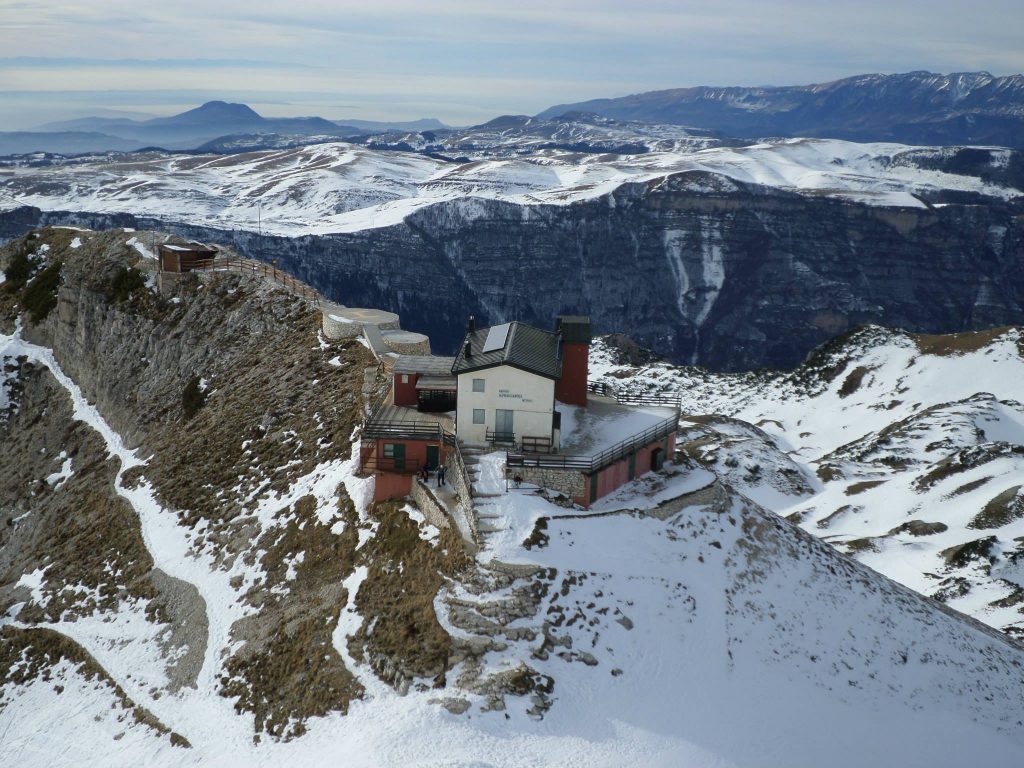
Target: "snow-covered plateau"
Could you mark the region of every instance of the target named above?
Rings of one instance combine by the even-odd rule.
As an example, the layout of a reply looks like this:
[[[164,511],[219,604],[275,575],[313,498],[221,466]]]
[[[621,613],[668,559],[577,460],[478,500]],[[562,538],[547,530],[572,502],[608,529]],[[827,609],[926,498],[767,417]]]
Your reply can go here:
[[[213,228],[255,230],[287,236],[352,232],[397,224],[415,210],[443,201],[480,198],[530,205],[561,205],[598,198],[630,182],[649,182],[675,174],[704,171],[731,180],[818,196],[825,196],[882,206],[926,208],[925,196],[938,190],[978,194],[1004,201],[1022,196],[1020,189],[973,172],[964,174],[936,170],[936,161],[956,149],[928,149],[881,143],[864,144],[824,139],[786,139],[738,147],[687,148],[632,154],[601,154],[524,146],[522,155],[494,158],[492,149],[471,154],[464,162],[409,152],[381,151],[341,142],[229,155],[194,155],[147,153],[88,157],[40,166],[12,163],[0,167],[1,204],[6,208],[21,204],[51,211],[131,214]],[[995,170],[1010,150],[982,149]],[[691,191],[698,195],[707,183],[699,174]]]
[[[1001,595],[1017,520],[989,528],[997,561],[964,555],[971,582],[965,603],[922,596],[923,562],[964,535],[988,498],[1011,486],[1021,437],[1019,331],[976,337],[908,337],[875,330],[836,343],[792,375],[726,377],[650,363],[627,345],[598,344],[591,359],[594,377],[623,386],[679,391],[686,397],[682,452],[664,474],[646,474],[586,514],[551,495],[493,485],[476,512],[492,523],[476,548],[406,500],[372,504],[372,479],[357,472],[359,426],[377,362],[359,342],[324,340],[318,312],[255,275],[213,273],[182,281],[172,298],[130,275],[153,270],[126,233],[53,229],[31,234],[0,251],[7,287],[0,292],[0,749],[4,764],[23,766],[581,766],[906,766],[1013,765],[1024,748],[1024,649],[988,624],[1012,626],[1007,613],[988,613],[971,594]],[[911,538],[887,529],[912,519],[948,527]],[[940,458],[955,455],[967,469],[935,470]],[[846,498],[859,507],[818,526]],[[844,553],[854,533],[870,543],[852,548],[861,563]]]

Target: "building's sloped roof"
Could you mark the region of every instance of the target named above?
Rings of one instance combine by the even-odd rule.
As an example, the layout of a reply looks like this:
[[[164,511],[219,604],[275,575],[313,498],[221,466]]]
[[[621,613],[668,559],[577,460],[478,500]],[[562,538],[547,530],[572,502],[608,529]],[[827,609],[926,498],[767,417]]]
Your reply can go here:
[[[449,376],[456,358],[430,355],[400,355],[395,362],[393,370],[395,374],[407,374],[412,373],[439,376]]]
[[[215,253],[218,249],[199,243],[193,242],[186,245],[172,244],[160,244],[157,250],[165,250],[179,252],[199,253],[202,254]]]
[[[457,380],[455,376],[448,375],[446,376],[432,376],[426,375],[420,377],[417,381],[416,386],[416,390],[453,390],[457,389]]]
[[[509,365],[548,378],[557,380],[561,374],[561,364],[558,335],[518,322],[512,322],[504,346],[494,351],[482,352],[490,329],[484,328],[468,333],[450,370],[456,375],[499,365]],[[465,348],[467,339],[470,345],[471,355],[467,356]]]

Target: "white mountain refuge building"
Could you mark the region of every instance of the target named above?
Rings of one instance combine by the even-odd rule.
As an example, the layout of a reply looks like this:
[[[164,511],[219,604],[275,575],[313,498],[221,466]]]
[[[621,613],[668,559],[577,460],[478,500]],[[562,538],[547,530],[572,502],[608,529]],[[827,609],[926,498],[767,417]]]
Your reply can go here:
[[[459,439],[468,444],[505,443],[532,443],[557,448],[558,440],[555,405],[555,386],[562,374],[559,333],[541,330],[517,321],[478,330],[472,323],[451,371],[457,376],[457,430]]]

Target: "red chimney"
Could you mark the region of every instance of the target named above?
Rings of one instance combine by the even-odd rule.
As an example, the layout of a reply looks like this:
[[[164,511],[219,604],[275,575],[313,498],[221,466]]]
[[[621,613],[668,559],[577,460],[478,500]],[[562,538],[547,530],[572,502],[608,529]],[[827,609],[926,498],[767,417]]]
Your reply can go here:
[[[558,334],[562,361],[562,371],[560,379],[555,383],[555,398],[563,403],[587,407],[588,364],[589,348],[591,337],[589,316],[566,316],[556,317],[555,329]]]

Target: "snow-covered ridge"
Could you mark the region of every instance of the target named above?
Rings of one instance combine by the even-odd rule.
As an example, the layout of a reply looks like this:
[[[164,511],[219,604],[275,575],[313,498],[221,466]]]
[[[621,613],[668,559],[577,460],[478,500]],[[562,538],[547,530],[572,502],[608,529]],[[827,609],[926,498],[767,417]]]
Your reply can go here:
[[[12,207],[15,201],[44,209],[151,216],[205,226],[257,230],[284,235],[348,232],[393,225],[418,208],[443,201],[477,197],[521,204],[567,204],[600,197],[629,182],[646,182],[673,174],[699,170],[740,181],[817,196],[823,195],[883,206],[925,207],[918,196],[945,190],[979,193],[999,199],[1019,197],[1021,191],[972,176],[923,169],[915,158],[924,150],[896,144],[860,144],[835,140],[792,139],[740,147],[724,147],[627,155],[605,155],[546,150],[511,158],[483,158],[457,164],[421,154],[373,150],[342,142],[226,156],[139,154],[69,162],[41,168],[9,167],[0,178],[4,207]]]
[[[705,468],[677,466],[624,487],[590,516],[523,489],[478,498],[495,524],[475,557],[467,557],[457,536],[401,503],[373,505],[372,478],[355,476],[358,432],[353,427],[370,358],[358,344],[324,340],[306,310],[238,275],[211,272],[179,286],[178,303],[164,305],[143,287],[132,304],[106,302],[93,281],[119,263],[146,267],[129,232],[46,232],[50,258],[63,260],[62,298],[75,311],[55,313],[27,339],[0,335],[5,377],[16,377],[17,421],[0,421],[0,464],[4,504],[28,515],[0,526],[4,570],[0,571],[0,652],[31,629],[46,629],[89,651],[111,681],[189,745],[125,721],[110,694],[67,664],[44,659],[26,680],[0,676],[0,738],[7,763],[21,765],[261,766],[347,764],[358,766],[712,766],[860,768],[865,765],[1012,764],[1024,743],[1024,651],[996,632],[944,609],[866,568],[764,509],[771,499],[739,494],[745,472],[721,479]],[[65,516],[96,523],[104,492],[124,508],[114,570],[93,562],[115,586],[107,602],[77,605],[78,583],[63,566],[89,560],[92,553],[60,546],[69,535],[86,546],[95,528],[59,526]],[[176,584],[181,613],[149,609],[159,597],[130,591],[133,564],[150,562]],[[717,423],[739,468],[778,432],[726,420]],[[181,362],[193,348],[196,374],[210,385],[200,411],[183,424]],[[760,472],[778,477],[775,494],[803,499],[816,481],[812,473],[793,494],[782,478],[801,475],[802,460],[781,458]],[[830,357],[787,393],[820,394],[845,378]],[[989,403],[983,410],[993,441],[1012,434],[1006,407]],[[348,698],[315,699],[335,680],[324,671],[351,674],[359,686]],[[55,443],[69,442],[72,474],[58,487],[48,482],[65,460]],[[202,454],[238,458],[221,474],[189,458]],[[253,702],[272,702],[285,719],[272,731]],[[441,666],[417,665],[410,655],[437,647]],[[127,449],[124,429],[148,429],[137,453]],[[133,397],[102,396],[115,376]],[[72,448],[70,430],[94,443],[90,453]],[[150,403],[169,404],[159,421]],[[67,501],[87,489],[86,505]],[[866,447],[849,461],[872,460]],[[49,599],[60,612],[40,610]]]

